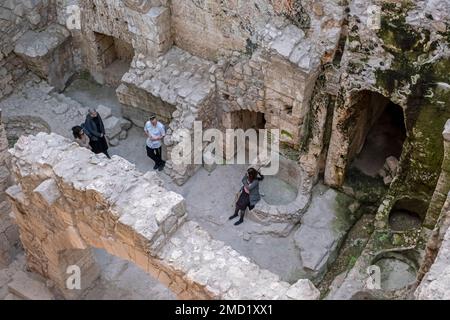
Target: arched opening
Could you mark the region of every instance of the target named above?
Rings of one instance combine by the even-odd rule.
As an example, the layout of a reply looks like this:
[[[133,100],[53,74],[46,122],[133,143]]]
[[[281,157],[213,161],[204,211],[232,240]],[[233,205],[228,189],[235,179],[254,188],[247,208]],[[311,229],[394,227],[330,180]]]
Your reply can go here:
[[[241,129],[245,130],[252,129],[258,130],[259,129],[265,129],[266,121],[264,113],[259,112],[255,112],[247,110],[236,111],[231,113],[231,124],[230,129]]]
[[[116,87],[118,86],[123,75],[129,70],[134,54],[134,50],[131,44],[112,36],[94,32],[96,51],[96,58],[95,56],[96,63],[102,70],[104,83]]]
[[[353,123],[349,123],[353,138],[350,142],[349,155],[348,159],[352,167],[356,168],[366,175],[376,177],[385,164],[387,158],[392,157],[399,159],[402,152],[403,144],[406,137],[406,131],[403,111],[401,107],[395,104],[387,98],[378,93],[370,91],[363,91],[358,94],[355,100],[354,108],[357,116]]]

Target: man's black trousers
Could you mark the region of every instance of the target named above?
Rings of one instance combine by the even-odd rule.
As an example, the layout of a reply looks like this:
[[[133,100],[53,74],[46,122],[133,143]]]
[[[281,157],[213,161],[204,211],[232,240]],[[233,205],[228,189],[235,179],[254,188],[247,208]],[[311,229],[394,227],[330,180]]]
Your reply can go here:
[[[147,145],[146,147],[147,153],[148,157],[149,157],[154,161],[156,166],[158,166],[158,167],[162,165],[164,161],[162,160],[161,151],[161,147],[157,148],[149,148]]]

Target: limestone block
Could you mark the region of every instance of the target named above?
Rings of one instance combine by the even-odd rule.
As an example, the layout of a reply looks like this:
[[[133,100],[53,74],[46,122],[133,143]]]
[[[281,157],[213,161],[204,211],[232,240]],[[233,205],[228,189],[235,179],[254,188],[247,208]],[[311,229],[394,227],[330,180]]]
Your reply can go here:
[[[61,91],[65,86],[66,82],[74,72],[72,50],[70,40],[70,32],[63,26],[57,24],[53,24],[41,31],[27,31],[17,42],[13,51],[26,62],[29,68],[43,78],[47,79],[49,84]]]
[[[110,139],[115,137],[120,133],[122,129],[121,124],[121,120],[118,118],[114,116],[112,116],[104,120],[104,124],[106,135]]]
[[[120,122],[122,130],[129,130],[131,128],[132,124],[129,120],[122,118],[121,117]],[[124,139],[127,137],[125,136],[123,139]]]
[[[46,202],[46,205],[50,207],[51,206],[60,198],[61,194],[59,191],[58,187],[53,179],[48,179],[43,182],[35,189],[34,190],[35,193],[40,195],[42,199]]]
[[[295,284],[291,285],[287,292],[286,291],[286,295],[289,299],[296,300],[315,300],[319,299],[320,295],[320,291],[316,288],[314,286],[310,280],[306,279],[299,279]]]

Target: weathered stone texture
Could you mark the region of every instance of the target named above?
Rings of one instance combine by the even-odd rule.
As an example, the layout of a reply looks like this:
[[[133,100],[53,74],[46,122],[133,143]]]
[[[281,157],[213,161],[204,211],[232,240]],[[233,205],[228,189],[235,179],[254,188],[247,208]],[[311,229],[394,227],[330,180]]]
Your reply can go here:
[[[202,121],[203,129],[212,128],[216,123],[214,98],[215,94],[215,86],[210,80],[209,70],[214,66],[211,62],[192,55],[174,46],[164,55],[155,61],[141,54],[137,55],[131,64],[131,68],[122,78],[122,83],[116,91],[120,102],[124,105],[124,116],[131,119],[137,125],[143,127],[150,114],[155,113],[166,126],[167,135],[165,139],[166,151],[168,161],[166,170],[177,184],[182,184],[199,169],[200,165],[174,164],[171,160],[171,151],[182,139],[180,132],[184,131],[193,132],[194,120]]]
[[[425,223],[428,225],[434,225],[434,228],[429,239],[428,239],[425,257],[419,272],[419,279],[421,279],[429,269],[435,260],[438,253],[443,244],[442,241],[450,226],[450,218],[446,209],[448,206],[448,194],[450,190],[450,120],[448,120],[443,132],[444,142],[444,158],[442,164],[442,170],[434,193],[429,206],[426,216],[427,221]]]
[[[10,94],[16,80],[20,78],[25,73],[26,68],[23,63],[13,52],[16,41],[26,32],[31,29],[35,29],[44,26],[48,22],[51,11],[49,8],[49,1],[38,0],[36,1],[8,0],[0,2],[0,94],[0,99],[5,96]]]
[[[10,184],[10,174],[6,164],[9,157],[7,152],[8,146],[5,129],[2,121],[1,108],[0,111],[0,266],[9,264],[20,247],[19,237],[17,227],[14,223],[11,214],[11,208],[5,192]]]
[[[72,45],[69,31],[63,26],[57,24],[53,24],[38,32],[32,31],[27,32],[17,41],[14,52],[27,63],[28,68],[41,77],[45,79],[53,86],[60,91],[64,89],[67,82],[74,72],[74,66],[72,52]]]
[[[443,221],[442,222],[447,228],[448,229],[442,228],[439,237],[441,241],[439,251],[431,267],[422,280],[415,292],[415,298],[422,300],[446,300],[450,299],[450,230],[448,227],[450,224],[450,192],[443,208],[441,217]]]
[[[149,172],[144,175],[135,170],[133,165],[116,155],[109,162],[103,155],[98,156],[55,134],[40,133],[35,136],[21,137],[11,152],[11,168],[18,184],[8,189],[8,194],[12,201],[26,254],[28,266],[33,270],[53,280],[66,297],[72,298],[73,291],[65,290],[66,267],[73,264],[80,265],[86,286],[97,276],[98,270],[92,261],[89,247],[102,248],[112,254],[134,262],[172,290],[181,298],[209,299],[213,298],[236,299],[318,299],[319,293],[308,280],[300,280],[293,285],[280,281],[278,276],[262,269],[221,242],[212,240],[208,233],[192,222],[185,223],[186,215],[183,198],[177,194],[166,190],[154,172]]]

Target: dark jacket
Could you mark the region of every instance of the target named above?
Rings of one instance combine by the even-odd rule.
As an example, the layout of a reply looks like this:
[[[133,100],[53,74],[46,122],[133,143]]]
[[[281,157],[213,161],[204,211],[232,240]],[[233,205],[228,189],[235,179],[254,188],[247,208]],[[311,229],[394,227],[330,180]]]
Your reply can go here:
[[[242,180],[243,186],[241,189],[241,191],[243,190],[244,186],[247,186],[249,191],[250,205],[252,206],[256,205],[256,204],[261,198],[259,191],[259,180],[258,178],[253,181],[252,183],[248,184],[247,177],[248,176],[244,176]]]
[[[86,132],[91,140],[93,141],[97,141],[101,138],[101,134],[105,135],[105,131],[103,122],[99,114],[97,116],[99,120],[100,130],[98,132],[96,124],[90,114],[89,113],[86,117],[86,119],[84,125],[84,129],[88,132]]]

